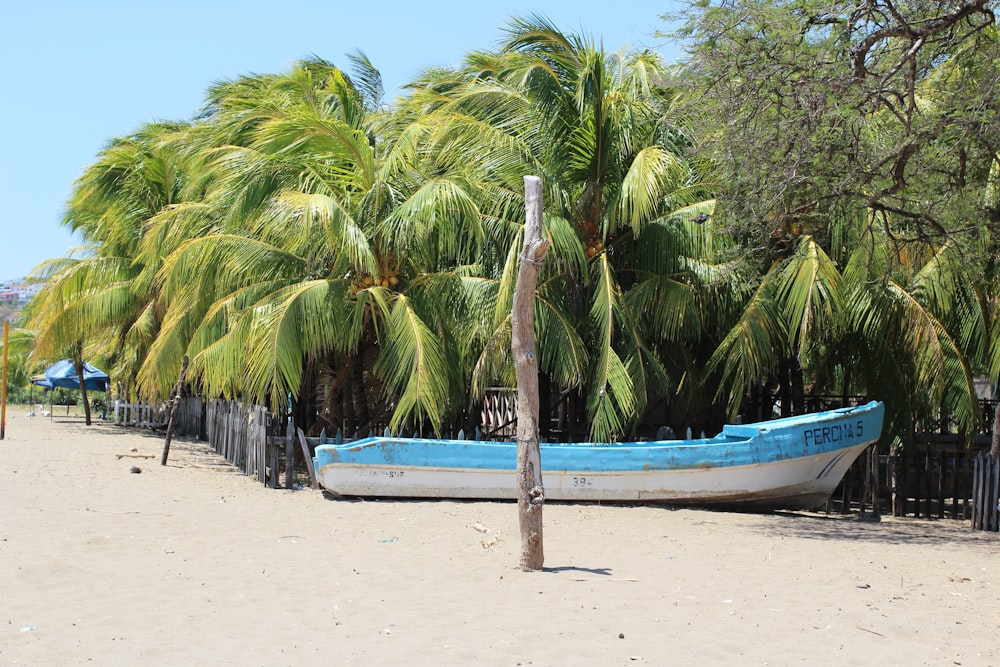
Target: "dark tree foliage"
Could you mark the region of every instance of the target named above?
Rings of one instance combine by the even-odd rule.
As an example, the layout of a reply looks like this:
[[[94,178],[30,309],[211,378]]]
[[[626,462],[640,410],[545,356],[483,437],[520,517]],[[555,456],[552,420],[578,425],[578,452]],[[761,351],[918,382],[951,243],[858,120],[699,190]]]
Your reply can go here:
[[[977,0],[960,2],[867,0],[851,2],[804,0],[706,0],[692,4],[677,18],[690,56],[677,73],[690,86],[692,113],[699,121],[700,150],[719,167],[720,222],[726,221],[763,249],[804,232],[829,243],[834,225],[848,217],[862,216],[898,242],[967,240],[989,229],[1000,232],[1000,208],[984,196],[1000,143],[1000,46],[992,2]]]

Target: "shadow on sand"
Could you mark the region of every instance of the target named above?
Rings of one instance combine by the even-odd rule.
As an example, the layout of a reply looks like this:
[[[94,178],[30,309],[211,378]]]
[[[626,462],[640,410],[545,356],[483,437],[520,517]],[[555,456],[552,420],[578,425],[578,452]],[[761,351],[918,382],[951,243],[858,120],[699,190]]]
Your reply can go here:
[[[943,519],[938,520],[886,517],[881,521],[860,520],[857,516],[830,516],[788,511],[777,511],[769,515],[761,515],[762,522],[757,526],[769,534],[781,534],[782,536],[813,539],[941,546],[967,546],[979,543],[995,548],[998,542],[997,534],[971,531],[967,521]],[[769,516],[773,519],[764,523],[764,516]]]

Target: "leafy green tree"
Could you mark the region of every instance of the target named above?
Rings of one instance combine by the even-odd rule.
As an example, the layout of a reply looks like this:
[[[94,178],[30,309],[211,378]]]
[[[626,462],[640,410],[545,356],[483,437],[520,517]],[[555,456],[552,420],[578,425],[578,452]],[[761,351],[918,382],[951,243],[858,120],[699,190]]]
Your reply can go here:
[[[944,406],[967,432],[977,423],[971,372],[985,368],[983,346],[990,347],[992,315],[979,293],[990,288],[981,278],[995,252],[985,240],[994,236],[1000,219],[995,202],[983,197],[1000,138],[998,40],[989,2],[918,3],[902,6],[876,0],[850,4],[791,1],[690,4],[680,35],[687,40],[690,57],[676,74],[691,85],[690,107],[698,154],[715,164],[720,203],[712,222],[738,240],[745,256],[740,273],[756,289],[713,357],[709,368],[721,371],[723,396],[732,387],[730,410],[737,413],[745,396],[778,390],[783,411],[804,409],[805,392],[865,392],[888,401],[891,432],[908,442],[915,426]]]
[[[718,165],[721,206],[719,217],[761,247],[773,246],[772,238],[806,231],[829,247],[837,220],[853,211],[871,210],[870,224],[882,225],[892,240],[900,242],[977,234],[981,223],[1000,224],[997,208],[984,209],[982,196],[1000,136],[1000,45],[990,1],[920,2],[900,5],[882,0],[866,0],[859,3],[782,0],[761,3],[741,0],[723,3],[703,2],[689,5],[679,36],[686,40],[690,56],[678,74],[692,86],[699,151]]]

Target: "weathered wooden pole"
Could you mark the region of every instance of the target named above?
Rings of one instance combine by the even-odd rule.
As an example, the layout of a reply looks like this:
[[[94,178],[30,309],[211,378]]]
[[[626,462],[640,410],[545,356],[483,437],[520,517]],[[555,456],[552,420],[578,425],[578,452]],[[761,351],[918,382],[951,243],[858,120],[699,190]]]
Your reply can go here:
[[[991,462],[993,477],[991,486],[993,493],[988,502],[991,519],[986,530],[1000,531],[1000,402],[998,402],[995,409],[993,430],[991,448],[988,456]]]
[[[7,390],[8,364],[9,328],[9,321],[5,319],[3,325],[3,346],[2,369],[2,375],[0,375],[0,407],[0,440],[3,440],[5,436],[6,412]]]
[[[543,566],[542,511],[544,500],[539,445],[539,387],[533,313],[537,276],[549,247],[549,241],[541,237],[542,217],[542,182],[538,176],[524,176],[526,219],[524,239],[512,305],[512,353],[516,376],[518,401],[517,412],[517,469],[519,521],[521,540],[520,568],[525,571],[540,570]]]
[[[301,428],[297,428],[296,431],[304,457],[309,475],[310,476],[311,488],[316,490],[320,489],[313,463],[311,452],[304,433]]]
[[[294,488],[294,441],[295,433],[294,417],[289,413],[286,426],[285,455],[285,474],[286,488],[290,490]]]
[[[175,416],[179,405],[189,363],[188,355],[184,355],[182,361],[182,366],[178,381],[174,391],[165,437],[165,442],[161,460],[161,466],[165,466],[167,463],[175,420]]]
[[[990,453],[992,457],[1000,457],[1000,400],[995,407],[994,422],[992,438],[992,443]]]

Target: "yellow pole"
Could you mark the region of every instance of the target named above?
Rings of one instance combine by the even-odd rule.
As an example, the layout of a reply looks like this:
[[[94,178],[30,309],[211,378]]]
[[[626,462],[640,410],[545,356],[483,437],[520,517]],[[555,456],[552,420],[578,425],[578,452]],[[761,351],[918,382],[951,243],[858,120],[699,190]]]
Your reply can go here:
[[[0,380],[0,440],[4,439],[6,415],[7,381],[8,353],[9,331],[9,321],[5,319],[3,329],[3,351],[2,374],[2,380]]]

